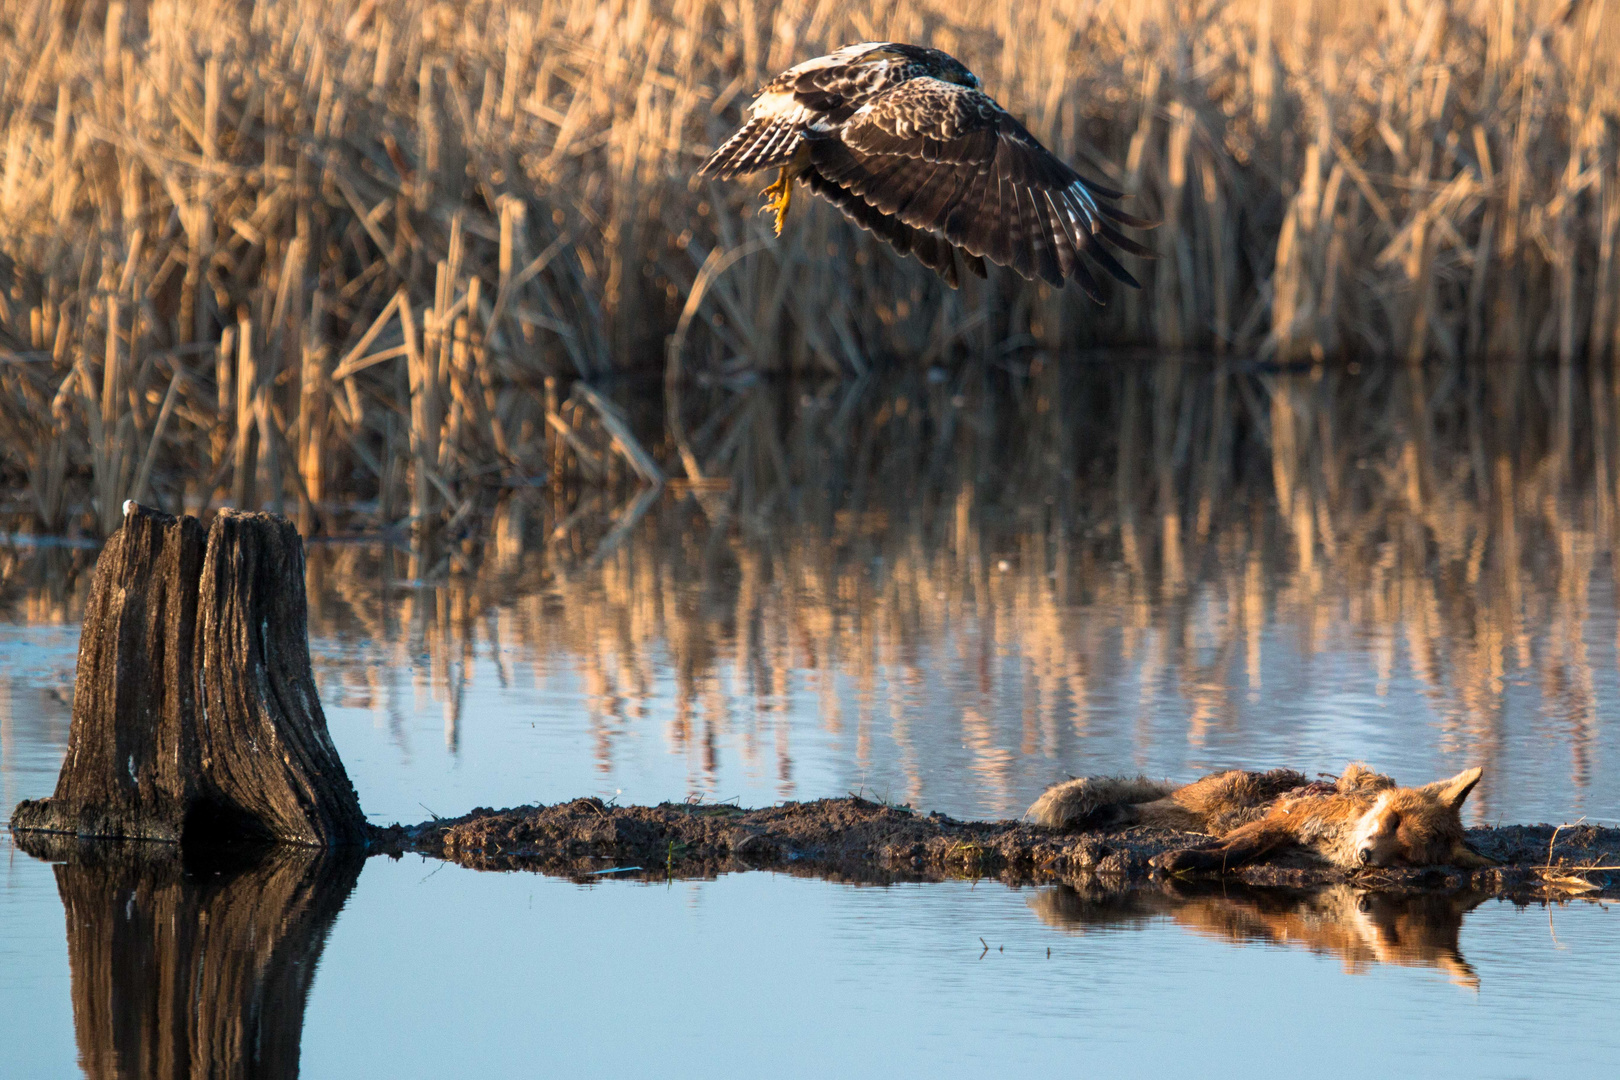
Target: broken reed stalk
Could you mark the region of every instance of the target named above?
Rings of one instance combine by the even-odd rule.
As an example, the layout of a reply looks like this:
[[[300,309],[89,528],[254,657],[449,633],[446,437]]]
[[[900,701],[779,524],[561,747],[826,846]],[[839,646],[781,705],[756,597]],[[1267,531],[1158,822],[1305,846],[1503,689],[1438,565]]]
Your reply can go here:
[[[62,7],[51,0],[0,2],[0,479],[28,489],[39,526],[111,532],[122,500],[139,492],[176,511],[224,497],[243,509],[295,501],[313,525],[345,499],[375,500],[392,525],[469,527],[501,501],[501,485],[547,477],[570,497],[623,471],[648,476],[645,436],[612,431],[602,412],[564,415],[544,400],[545,384],[654,372],[708,253],[761,241],[761,256],[715,283],[691,323],[683,370],[864,374],[885,357],[1002,357],[1014,341],[1052,350],[1138,343],[1309,359],[1342,355],[1448,361],[1494,355],[1614,360],[1619,326],[1616,40],[1612,5],[1392,0],[1363,15],[1313,0],[1145,0],[1127,5],[880,0],[857,11],[829,0],[789,0],[764,18],[756,0],[563,0],[559,3],[293,0]],[[1146,292],[1102,307],[1000,274],[955,294],[820,206],[806,208],[781,240],[765,239],[749,185],[695,185],[691,175],[765,75],[841,43],[873,36],[930,41],[957,54],[1061,156],[1131,191],[1133,211],[1164,219]]]
[[[175,518],[130,503],[123,522],[98,559],[82,632],[68,750],[53,797],[19,803],[12,817],[13,829],[207,844],[236,839],[265,839],[324,847],[366,843],[370,831],[328,732],[309,664],[302,542],[289,521],[258,513],[221,512],[205,535],[194,517]]]
[[[1547,893],[1558,895],[1577,895],[1598,891],[1606,887],[1593,882],[1584,875],[1591,873],[1611,873],[1620,870],[1620,866],[1603,864],[1603,856],[1586,863],[1568,864],[1561,858],[1554,864],[1554,852],[1558,838],[1564,829],[1578,827],[1587,820],[1584,816],[1573,823],[1567,822],[1558,824],[1549,840],[1545,864],[1533,868],[1539,883]]]

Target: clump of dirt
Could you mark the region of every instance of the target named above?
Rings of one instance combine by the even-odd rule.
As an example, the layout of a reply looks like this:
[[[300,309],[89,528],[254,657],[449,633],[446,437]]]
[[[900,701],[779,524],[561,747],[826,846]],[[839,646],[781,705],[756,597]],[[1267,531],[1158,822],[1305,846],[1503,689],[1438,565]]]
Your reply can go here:
[[[529,870],[578,877],[619,869],[639,877],[700,876],[754,869],[780,869],[851,881],[922,881],[992,877],[1014,884],[1095,876],[1140,882],[1163,874],[1148,864],[1156,854],[1209,841],[1203,834],[1142,828],[1119,831],[1061,831],[1015,822],[963,822],[938,813],[925,814],[852,796],[749,810],[725,804],[674,804],[619,807],[590,797],[550,806],[528,806],[498,811],[481,807],[462,817],[376,830],[373,850],[395,853],[412,851],[484,870]],[[1547,864],[1560,868],[1559,881],[1587,880],[1592,895],[1620,891],[1620,877],[1579,867],[1602,865],[1604,851],[1620,853],[1620,830],[1591,827],[1514,826],[1473,830],[1468,837],[1477,850],[1503,864],[1483,870],[1437,867],[1345,871],[1296,853],[1231,871],[1226,876],[1257,886],[1311,888],[1344,882],[1382,890],[1478,890],[1490,895],[1526,895],[1547,889]]]

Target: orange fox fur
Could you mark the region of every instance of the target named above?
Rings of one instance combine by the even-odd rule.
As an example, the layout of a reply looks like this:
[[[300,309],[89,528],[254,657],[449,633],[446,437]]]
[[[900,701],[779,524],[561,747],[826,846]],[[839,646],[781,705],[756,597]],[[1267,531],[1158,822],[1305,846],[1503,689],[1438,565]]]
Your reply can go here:
[[[1172,872],[1234,868],[1287,848],[1302,848],[1335,865],[1345,868],[1444,865],[1474,868],[1493,864],[1466,845],[1459,809],[1483,773],[1479,766],[1422,787],[1405,788],[1359,764],[1352,764],[1333,783],[1311,782],[1297,772],[1278,770],[1265,773],[1230,771],[1212,774],[1180,787],[1140,779],[1084,778],[1052,786],[1031,807],[1026,816],[1048,827],[1115,827],[1138,825],[1209,833],[1218,840],[1208,845],[1163,853],[1152,864]]]

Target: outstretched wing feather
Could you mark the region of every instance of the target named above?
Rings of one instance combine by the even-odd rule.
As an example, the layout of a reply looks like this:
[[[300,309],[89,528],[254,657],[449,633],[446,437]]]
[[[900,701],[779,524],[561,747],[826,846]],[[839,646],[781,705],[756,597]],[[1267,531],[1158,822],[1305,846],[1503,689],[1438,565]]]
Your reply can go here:
[[[1024,204],[1026,219],[1033,222],[1028,235],[1035,274],[1052,285],[1060,286],[1063,280],[1058,260],[1053,249],[1055,223],[1048,218],[1044,204],[1044,196],[1041,189],[1032,185],[1026,185],[1019,188],[1020,201]]]
[[[1056,282],[1085,271],[1079,253],[1090,254],[1103,212],[1118,220],[1120,212],[1099,201],[1119,196],[1109,189],[1082,177],[1048,152],[1023,126],[977,89],[926,77],[912,79],[879,95],[853,113],[838,133],[812,141],[812,159],[824,174],[879,209],[915,228],[937,233],[968,252],[1010,267],[1025,276]],[[1106,250],[1097,262],[1118,279],[1133,285],[1135,281]],[[906,158],[910,167],[895,170],[885,163]]]
[[[895,216],[884,213],[850,190],[840,186],[813,168],[804,178],[812,192],[825,198],[836,206],[856,225],[872,233],[903,255],[910,254],[938,274],[952,289],[959,286],[959,277],[956,247],[943,237],[908,225]],[[982,261],[964,253],[964,261],[970,271],[982,278],[985,274]]]
[[[1074,279],[1085,294],[1092,300],[1100,305],[1105,303],[1101,291],[1095,278],[1083,262],[1077,261],[1074,267]]]
[[[994,235],[1001,230],[994,226],[992,214],[975,209],[985,207],[994,192],[999,179],[991,168],[981,167],[969,177],[962,191],[936,218],[941,224],[941,231],[947,235],[960,237],[965,248],[981,257],[988,251]]]
[[[1129,227],[1147,229],[1154,228],[1160,223],[1152,220],[1138,217],[1125,212],[1107,203],[1098,203],[1098,209],[1101,214],[1119,223]]]
[[[1072,267],[1078,256],[1077,248],[1073,241],[1068,215],[1061,192],[1042,191],[1041,195],[1046,204],[1045,210],[1055,226],[1052,233],[1054,249],[1058,260],[1060,272],[1065,277],[1072,273]]]
[[[1082,250],[1117,280],[1132,287],[1140,288],[1140,284],[1097,239],[1095,236],[1088,236]]]
[[[1148,259],[1157,258],[1157,253],[1151,249],[1125,236],[1104,222],[1099,222],[1095,230],[1097,236],[1126,254]]]

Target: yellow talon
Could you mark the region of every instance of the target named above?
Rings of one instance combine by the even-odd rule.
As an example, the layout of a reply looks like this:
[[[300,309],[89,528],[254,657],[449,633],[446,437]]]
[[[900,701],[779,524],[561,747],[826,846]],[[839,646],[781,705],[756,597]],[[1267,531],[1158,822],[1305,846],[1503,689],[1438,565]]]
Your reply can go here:
[[[793,180],[786,167],[780,169],[777,180],[760,193],[768,198],[763,210],[773,211],[775,216],[774,225],[775,236],[780,236],[791,201]]]

